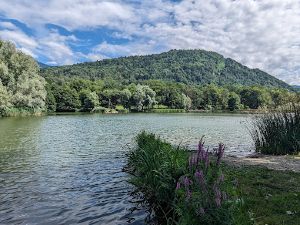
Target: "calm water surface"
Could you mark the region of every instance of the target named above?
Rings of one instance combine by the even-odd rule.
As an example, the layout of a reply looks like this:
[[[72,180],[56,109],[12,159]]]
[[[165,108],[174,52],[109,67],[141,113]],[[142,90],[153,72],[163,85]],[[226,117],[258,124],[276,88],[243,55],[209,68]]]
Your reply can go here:
[[[107,224],[143,224],[146,213],[143,209],[131,213],[131,209],[136,206],[132,201],[130,194],[131,187],[126,181],[128,177],[126,173],[122,172],[122,168],[126,163],[126,153],[133,144],[132,140],[135,135],[142,130],[152,131],[175,144],[189,145],[191,149],[195,147],[200,137],[205,134],[206,144],[212,147],[223,141],[227,147],[227,154],[238,155],[248,154],[253,147],[246,127],[247,117],[240,115],[179,114],[129,114],[127,115],[62,115],[33,118],[0,118],[0,224]]]

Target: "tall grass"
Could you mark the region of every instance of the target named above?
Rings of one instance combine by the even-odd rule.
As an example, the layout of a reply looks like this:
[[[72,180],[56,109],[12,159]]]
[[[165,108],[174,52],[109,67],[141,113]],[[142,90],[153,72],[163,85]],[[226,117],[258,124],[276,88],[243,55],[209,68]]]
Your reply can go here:
[[[129,154],[128,165],[126,169],[132,176],[130,182],[136,186],[138,191],[142,193],[147,202],[154,211],[157,218],[162,219],[166,222],[174,215],[173,207],[173,203],[175,195],[176,182],[184,173],[184,166],[188,157],[188,155],[184,148],[177,148],[175,151],[170,144],[163,141],[158,138],[153,134],[148,134],[143,132],[136,137],[137,146]]]
[[[297,154],[300,150],[300,105],[290,105],[277,111],[268,113],[255,117],[252,122],[252,127],[250,130],[251,135],[255,143],[256,151],[265,154],[281,155],[288,154]]]

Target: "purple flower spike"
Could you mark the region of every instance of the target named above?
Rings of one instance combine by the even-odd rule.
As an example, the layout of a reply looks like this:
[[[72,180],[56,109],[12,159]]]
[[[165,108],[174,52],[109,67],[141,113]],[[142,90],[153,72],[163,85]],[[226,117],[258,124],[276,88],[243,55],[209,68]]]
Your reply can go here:
[[[179,190],[181,187],[180,182],[177,182],[176,189],[177,190]]]
[[[189,198],[190,200],[192,196],[192,192],[189,190],[187,190],[186,195],[186,199],[188,202]]]
[[[205,159],[204,157],[205,163],[205,167],[207,168],[209,164],[209,153],[207,148],[207,151],[205,153]]]
[[[204,184],[204,175],[202,171],[201,170],[199,171],[197,170],[194,175],[196,179],[200,184]]]
[[[224,174],[222,172],[221,174],[218,178],[218,182],[220,183],[224,182]]]
[[[216,197],[215,200],[215,202],[218,208],[219,207],[221,206],[221,198]]]
[[[221,160],[224,154],[225,146],[221,143],[220,142],[219,147],[216,153],[217,159],[217,165],[220,165]]]
[[[184,180],[184,184],[185,188],[188,188],[189,186],[192,182],[188,177],[185,177]]]

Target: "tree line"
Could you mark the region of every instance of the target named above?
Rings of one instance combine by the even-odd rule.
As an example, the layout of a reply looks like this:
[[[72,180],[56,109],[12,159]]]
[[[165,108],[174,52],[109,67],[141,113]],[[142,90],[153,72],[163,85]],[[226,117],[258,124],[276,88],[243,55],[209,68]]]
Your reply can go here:
[[[106,112],[147,111],[153,109],[214,110],[235,110],[269,108],[274,108],[292,102],[299,102],[299,93],[282,88],[258,86],[226,85],[220,86],[213,84],[187,84],[179,82],[147,79],[131,82],[125,81],[111,77],[107,77],[102,79],[89,77],[73,76],[63,76],[41,73],[37,63],[33,58],[16,49],[12,43],[0,40],[0,115],[4,116],[47,112],[73,112],[77,111],[94,112]]]
[[[48,94],[46,100],[48,111],[55,111],[59,112],[70,111],[92,111],[98,109],[107,110],[111,109],[119,111],[125,110],[130,111],[143,111],[155,108],[162,109],[211,110],[228,110],[232,111],[236,110],[259,109],[275,108],[286,104],[290,102],[295,102],[299,101],[299,94],[285,89],[277,88],[269,88],[261,86],[217,86],[213,84],[207,85],[188,85],[180,83],[157,80],[150,80],[137,83],[123,84],[118,81],[110,79],[100,80],[93,80],[76,77],[77,78],[46,77],[47,83],[46,88]]]

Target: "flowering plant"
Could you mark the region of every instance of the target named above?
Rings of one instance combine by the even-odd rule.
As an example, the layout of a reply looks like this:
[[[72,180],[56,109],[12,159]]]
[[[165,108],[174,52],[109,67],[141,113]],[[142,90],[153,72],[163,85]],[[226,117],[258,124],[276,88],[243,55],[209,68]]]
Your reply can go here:
[[[224,153],[225,146],[220,143],[215,152],[215,157],[211,159],[209,151],[205,150],[202,138],[199,143],[197,152],[190,155],[187,168],[185,175],[181,176],[177,182],[176,188],[177,204],[177,212],[180,216],[181,220],[180,224],[186,224],[182,221],[193,221],[193,224],[230,224],[229,214],[226,209],[228,208],[227,194],[224,185],[224,176],[221,170],[220,164]]]

